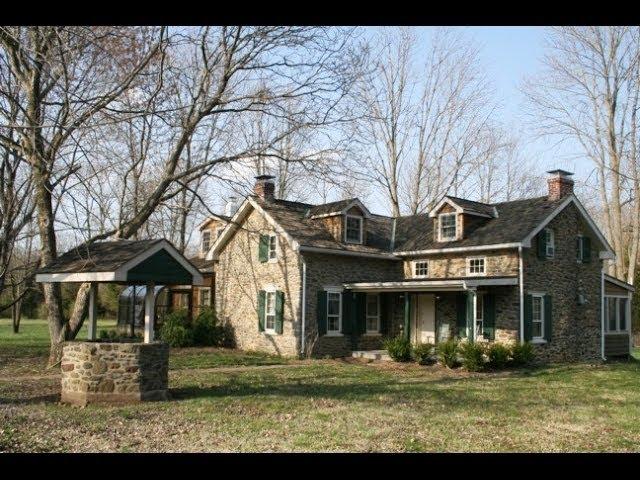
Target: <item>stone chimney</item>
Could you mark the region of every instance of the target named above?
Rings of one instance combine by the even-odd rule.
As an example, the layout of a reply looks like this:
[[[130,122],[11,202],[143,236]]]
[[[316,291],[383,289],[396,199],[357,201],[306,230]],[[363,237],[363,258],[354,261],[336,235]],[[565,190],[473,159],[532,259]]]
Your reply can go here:
[[[275,187],[274,176],[268,175],[260,175],[255,177],[256,181],[254,185],[254,194],[263,200],[267,201],[271,201],[274,199]]]
[[[551,176],[547,179],[548,185],[548,201],[555,201],[573,193],[574,181],[570,178],[574,173],[559,169],[546,172]]]

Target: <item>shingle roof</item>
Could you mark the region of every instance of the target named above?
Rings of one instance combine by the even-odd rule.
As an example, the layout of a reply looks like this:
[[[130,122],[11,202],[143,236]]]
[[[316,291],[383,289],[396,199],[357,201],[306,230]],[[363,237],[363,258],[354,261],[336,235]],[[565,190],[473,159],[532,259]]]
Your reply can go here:
[[[308,215],[311,216],[320,215],[324,215],[332,213],[336,213],[340,212],[350,204],[358,199],[356,198],[347,199],[328,203],[312,206],[309,210]]]
[[[551,201],[546,196],[534,198],[493,204],[498,213],[498,217],[484,220],[469,236],[457,241],[445,242],[435,242],[433,231],[433,220],[426,214],[397,218],[395,246],[395,251],[410,251],[456,247],[475,246],[489,244],[511,243],[520,242],[558,206],[566,199]]]
[[[482,203],[448,195],[447,198],[451,199],[455,203],[464,209],[463,210],[480,213],[492,216],[494,216],[494,206],[490,204]]]
[[[214,263],[214,260],[206,260],[206,258],[196,256],[194,257],[188,257],[188,261],[194,265],[199,271],[204,272],[212,271]]]
[[[123,240],[99,242],[79,245],[61,255],[48,265],[40,269],[37,273],[69,273],[102,272],[114,271],[127,262],[164,239],[152,239],[150,240]]]

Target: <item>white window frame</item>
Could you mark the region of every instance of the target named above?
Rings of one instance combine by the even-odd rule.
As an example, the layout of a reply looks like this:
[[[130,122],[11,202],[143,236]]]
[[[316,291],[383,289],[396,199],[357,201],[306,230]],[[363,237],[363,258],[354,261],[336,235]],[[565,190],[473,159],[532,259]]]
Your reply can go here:
[[[484,294],[480,292],[476,292],[474,303],[474,339],[484,339],[484,333],[483,335],[484,327]],[[481,303],[480,314],[481,315],[478,319],[478,303]],[[480,333],[478,335],[477,328],[478,323],[482,324],[481,325]]]
[[[411,263],[412,278],[428,278],[429,276],[429,261],[427,260],[421,259],[423,260],[413,260]],[[416,270],[417,266],[420,263],[425,263],[427,267],[427,273],[423,275],[417,274]]]
[[[544,229],[545,235],[545,254],[546,258],[555,258],[555,233],[553,229],[547,227]],[[551,252],[549,251],[551,246]]]
[[[211,307],[211,287],[199,287],[199,306],[202,307]],[[207,291],[209,295],[209,302],[208,304],[204,304],[202,300],[203,292]]]
[[[204,230],[201,235],[201,253],[206,254],[209,250],[211,246],[211,231],[209,230]],[[207,244],[208,242],[208,245],[206,249],[205,247],[205,235],[208,239]]]
[[[376,335],[380,334],[380,326],[381,328],[380,319],[380,295],[376,293],[367,293],[365,301],[365,319],[366,335]],[[369,304],[369,296],[375,296],[377,304],[377,315],[370,315],[368,310]],[[369,320],[374,318],[376,319],[376,329],[372,330],[369,329]]]
[[[449,241],[456,240],[458,236],[458,230],[457,213],[453,212],[447,213],[442,213],[438,215],[438,238],[441,242],[445,241]],[[443,223],[442,221],[443,217],[454,217],[454,232],[453,236],[447,237],[443,237]]]
[[[472,256],[466,258],[466,272],[467,276],[487,276],[487,256]],[[483,260],[483,272],[471,272],[471,262],[475,260]]]
[[[362,216],[356,215],[345,215],[344,232],[345,243],[362,244],[363,242],[363,230],[364,220]],[[348,218],[354,218],[359,220],[359,237],[358,241],[348,238]]]
[[[264,327],[264,333],[272,335],[276,334],[275,328],[276,326],[276,314],[277,290],[274,286],[265,287],[265,303],[263,323]],[[273,314],[269,313],[268,308],[269,303],[268,299],[270,294],[273,295]],[[273,315],[273,328],[268,328],[267,318],[269,315]]]
[[[533,342],[545,342],[545,294],[541,293],[531,293],[532,299],[531,315],[532,325],[531,329],[532,337],[531,337]],[[533,316],[534,311],[533,307],[534,299],[539,297],[540,301],[540,320],[535,320]],[[538,323],[539,321],[541,324],[541,336],[533,336],[533,323]]]
[[[326,303],[326,326],[327,324],[326,335],[329,336],[342,336],[342,290],[335,288],[326,289],[327,294]],[[329,317],[335,317],[335,315],[329,315],[329,300],[331,294],[337,294],[339,303],[338,312],[338,330],[329,330]]]
[[[631,304],[628,295],[615,295],[605,294],[605,334],[628,334],[630,331],[631,311],[630,313]],[[609,330],[609,314],[607,301],[609,301],[615,300],[616,324],[616,330]],[[626,299],[627,301],[625,310],[626,320],[626,328],[623,330],[620,329],[620,309],[619,305],[620,299]]]
[[[221,226],[216,229],[216,239],[219,238],[222,233],[226,227],[225,226]]]
[[[278,261],[279,251],[278,239],[276,234],[269,234],[268,237],[267,259],[268,263],[274,263]],[[274,238],[274,247],[273,252],[275,256],[271,257],[272,250],[271,249],[271,242]]]

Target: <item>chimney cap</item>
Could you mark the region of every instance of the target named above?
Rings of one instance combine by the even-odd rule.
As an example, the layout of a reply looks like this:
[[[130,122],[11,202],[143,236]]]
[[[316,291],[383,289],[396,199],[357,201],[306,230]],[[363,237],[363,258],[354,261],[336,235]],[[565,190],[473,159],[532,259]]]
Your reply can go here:
[[[263,174],[264,175],[260,175],[253,177],[258,181],[267,181],[275,179],[275,177],[276,176]]]
[[[555,175],[562,177],[568,177],[573,175],[575,173],[560,169],[553,169],[555,170],[551,170],[547,171],[548,174]]]

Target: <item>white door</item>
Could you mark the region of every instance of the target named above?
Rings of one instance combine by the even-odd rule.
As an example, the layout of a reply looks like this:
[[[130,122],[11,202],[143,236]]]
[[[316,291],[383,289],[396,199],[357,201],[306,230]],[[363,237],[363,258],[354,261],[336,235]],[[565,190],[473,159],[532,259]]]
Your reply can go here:
[[[415,342],[424,343],[435,343],[435,295],[431,294],[420,294],[416,296],[415,308],[415,319],[414,323],[415,327],[415,333],[413,337]]]

